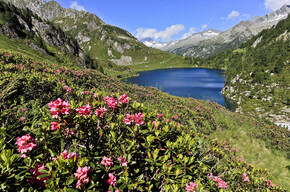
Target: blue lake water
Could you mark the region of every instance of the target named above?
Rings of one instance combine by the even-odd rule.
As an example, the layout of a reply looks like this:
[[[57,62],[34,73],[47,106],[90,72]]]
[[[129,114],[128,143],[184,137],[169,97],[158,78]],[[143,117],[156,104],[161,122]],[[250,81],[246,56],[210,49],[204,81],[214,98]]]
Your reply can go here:
[[[209,69],[203,68],[188,68],[184,69],[163,69],[143,72],[139,72],[140,76],[126,79],[125,82],[130,83],[137,84],[143,86],[152,86],[156,87],[160,89],[164,92],[166,92],[172,95],[184,97],[192,97],[197,99],[208,100],[216,102],[222,105],[231,110],[234,108],[234,103],[226,98],[220,93],[225,83],[224,70]]]

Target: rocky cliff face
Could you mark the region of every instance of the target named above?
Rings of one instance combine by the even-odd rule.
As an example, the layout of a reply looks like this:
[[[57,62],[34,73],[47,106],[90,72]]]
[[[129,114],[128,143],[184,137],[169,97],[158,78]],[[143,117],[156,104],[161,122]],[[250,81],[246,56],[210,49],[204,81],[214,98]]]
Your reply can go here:
[[[286,19],[290,11],[290,5],[284,5],[283,7],[262,17],[254,17],[252,21],[242,21],[238,24],[232,28],[217,35],[203,40],[190,43],[185,43],[184,45],[176,47],[175,45],[169,46],[163,49],[172,53],[181,55],[185,56],[202,57],[207,57],[216,54],[216,53],[224,51],[229,48],[237,48],[241,43],[245,42],[263,30],[268,29],[277,24],[281,19]]]
[[[41,19],[48,20],[76,39],[81,48],[93,58],[95,59],[99,58],[104,59],[108,59],[119,65],[128,65],[132,64],[135,56],[132,50],[136,49],[145,49],[144,45],[128,32],[122,29],[106,24],[94,14],[84,11],[79,11],[69,8],[66,9],[62,7],[57,2],[53,1],[46,2],[45,0],[6,0],[4,1],[13,3],[15,6],[23,8],[28,8],[38,15]],[[123,59],[128,58],[130,59]]]
[[[11,6],[5,9],[3,7],[0,9],[3,9],[0,13],[0,15],[6,15],[7,18],[3,20],[4,24],[0,26],[0,33],[8,36],[11,38],[25,38],[31,40],[27,43],[33,48],[45,52],[45,49],[39,44],[45,43],[51,46],[59,49],[65,54],[71,54],[84,60],[84,53],[76,41],[72,38],[59,29],[48,23],[38,18],[31,12],[26,12],[25,16],[20,10],[16,10]],[[38,7],[44,3],[40,1],[36,4],[33,5],[36,7]],[[36,44],[34,37],[37,37],[37,41],[41,41]],[[22,1],[16,1],[22,3]]]
[[[290,70],[290,55],[288,50],[290,35],[289,31],[290,17],[289,15],[286,19],[282,20],[274,27],[270,29],[264,30],[256,36],[252,38],[241,46],[241,52],[238,54],[234,51],[228,54],[228,58],[232,59],[227,67],[226,74],[227,77],[225,86],[222,91],[223,95],[237,102],[240,106],[238,109],[239,112],[250,112],[267,118],[277,123],[290,124],[290,78],[289,74]],[[274,18],[266,17],[262,19],[263,22]]]

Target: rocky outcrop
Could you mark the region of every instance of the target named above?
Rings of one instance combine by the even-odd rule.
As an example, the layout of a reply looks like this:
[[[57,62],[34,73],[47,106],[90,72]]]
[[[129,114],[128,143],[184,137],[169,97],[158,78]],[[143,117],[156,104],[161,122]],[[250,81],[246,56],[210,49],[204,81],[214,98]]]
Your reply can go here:
[[[230,48],[233,49],[238,48],[238,46],[245,42],[260,32],[265,29],[269,29],[275,25],[280,21],[287,18],[287,17],[290,12],[290,5],[285,5],[279,9],[264,16],[260,17],[255,17],[250,21],[242,21],[236,25],[232,28],[217,35],[198,41],[181,40],[180,42],[175,42],[168,46],[163,47],[160,49],[176,54],[184,56],[202,57],[203,58],[213,55],[220,52],[225,51]],[[198,34],[194,34],[187,39],[193,38]]]
[[[131,49],[137,46],[139,47],[143,46],[144,48],[146,47],[128,32],[117,27],[106,24],[94,14],[84,11],[80,11],[70,8],[64,9],[61,5],[54,1],[36,0],[6,0],[4,1],[12,3],[16,6],[22,8],[29,8],[32,12],[37,14],[42,20],[47,20],[51,22],[56,26],[60,27],[63,31],[71,35],[75,39],[82,49],[87,51],[87,54],[91,55],[92,58],[114,58],[113,52],[118,52],[119,61],[114,62],[121,65],[133,64],[132,52],[128,55],[126,55],[126,50]],[[44,41],[51,44],[58,45],[62,44],[62,42],[57,41],[58,38],[51,37],[55,35],[48,35],[43,32],[50,31],[49,28],[41,23],[35,23],[40,27],[35,27],[40,30],[37,33],[44,37]],[[103,54],[104,51],[111,54]],[[43,28],[43,30],[39,29]]]
[[[18,34],[17,34],[16,30],[9,28],[10,27],[6,24],[3,24],[0,28],[0,34],[2,34],[8,36],[10,38],[18,38]]]
[[[43,42],[53,47],[59,48],[64,54],[71,54],[80,58],[84,60],[84,54],[82,50],[78,44],[76,40],[69,36],[59,29],[58,29],[50,23],[47,22],[40,19],[31,13],[27,12],[25,16],[23,15],[21,11],[16,11],[12,12],[13,9],[10,6],[5,12],[9,12],[11,19],[6,19],[2,25],[0,25],[0,33],[5,35],[11,38],[16,38],[20,39],[22,38],[31,39],[26,43],[32,48],[43,52],[47,51]],[[43,1],[36,1],[37,3],[33,5],[35,8],[39,8],[39,6],[44,6]],[[35,37],[39,38],[35,42]],[[0,13],[0,15],[6,13]]]

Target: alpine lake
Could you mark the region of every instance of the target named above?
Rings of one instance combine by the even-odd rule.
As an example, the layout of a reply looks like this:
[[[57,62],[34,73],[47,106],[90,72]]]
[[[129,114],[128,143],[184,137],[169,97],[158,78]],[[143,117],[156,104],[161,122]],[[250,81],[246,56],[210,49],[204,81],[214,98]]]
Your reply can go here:
[[[218,103],[224,106],[229,110],[234,111],[236,106],[236,104],[222,95],[221,91],[225,83],[225,79],[224,70],[211,69],[203,68],[175,68],[173,69],[162,69],[150,71],[140,72],[139,76],[125,79],[124,82],[133,84],[137,84],[141,86],[151,86],[156,87],[163,91],[172,95],[183,97],[191,97],[196,99],[207,100]]]

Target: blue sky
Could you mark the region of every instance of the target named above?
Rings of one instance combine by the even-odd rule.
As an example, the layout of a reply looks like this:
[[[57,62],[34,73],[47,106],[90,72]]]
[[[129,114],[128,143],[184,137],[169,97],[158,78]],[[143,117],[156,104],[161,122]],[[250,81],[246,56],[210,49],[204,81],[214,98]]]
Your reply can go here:
[[[65,8],[70,7],[80,10],[85,10],[95,14],[108,24],[114,25],[127,30],[131,33],[139,38],[151,37],[158,41],[167,42],[173,40],[184,38],[195,32],[199,32],[211,28],[219,30],[226,30],[243,20],[247,20],[251,19],[255,16],[262,16],[270,12],[279,8],[284,4],[290,4],[290,0],[148,0],[144,1],[136,0],[55,0]]]

